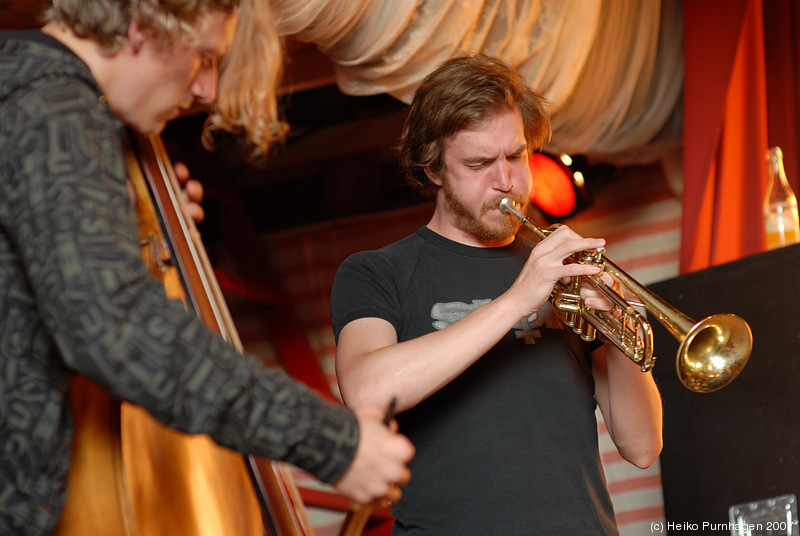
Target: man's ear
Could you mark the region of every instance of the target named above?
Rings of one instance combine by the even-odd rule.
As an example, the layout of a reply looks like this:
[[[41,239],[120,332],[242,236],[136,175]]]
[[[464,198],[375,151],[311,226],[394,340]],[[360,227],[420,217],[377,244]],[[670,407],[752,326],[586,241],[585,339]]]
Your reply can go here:
[[[135,19],[130,22],[127,34],[129,44],[134,52],[138,52],[142,47],[146,41],[147,37],[140,27],[137,21]]]
[[[429,180],[434,184],[438,186],[442,185],[440,174],[436,173],[431,170],[430,166],[425,166],[424,170]]]

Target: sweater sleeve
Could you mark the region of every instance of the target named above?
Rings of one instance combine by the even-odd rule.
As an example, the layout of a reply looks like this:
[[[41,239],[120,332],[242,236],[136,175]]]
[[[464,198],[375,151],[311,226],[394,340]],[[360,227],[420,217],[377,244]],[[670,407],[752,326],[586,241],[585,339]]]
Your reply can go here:
[[[223,445],[243,452],[293,463],[327,482],[334,482],[348,469],[358,442],[358,424],[351,411],[326,402],[282,372],[265,368],[252,356],[243,356],[178,304],[167,299],[162,285],[150,277],[141,260],[135,218],[126,189],[126,170],[120,146],[119,126],[91,88],[72,78],[48,83],[46,91],[28,93],[26,106],[14,118],[19,135],[4,150],[15,154],[14,173],[2,181],[2,222],[15,247],[45,329],[58,360],[68,368],[89,376],[119,398],[142,406],[167,425],[189,433],[206,433]]]

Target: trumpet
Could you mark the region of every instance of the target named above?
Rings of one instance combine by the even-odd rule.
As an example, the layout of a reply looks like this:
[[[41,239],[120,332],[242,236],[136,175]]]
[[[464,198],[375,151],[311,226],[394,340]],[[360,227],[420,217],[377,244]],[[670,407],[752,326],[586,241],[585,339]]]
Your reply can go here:
[[[717,314],[696,322],[673,307],[635,280],[604,256],[604,248],[573,254],[574,262],[596,265],[602,269],[597,275],[572,277],[569,284],[557,283],[551,296],[552,305],[564,314],[564,322],[586,341],[594,340],[598,331],[616,346],[645,372],[651,370],[655,363],[652,329],[645,316],[636,307],[643,308],[660,322],[680,343],[676,361],[676,368],[679,379],[686,388],[699,393],[707,393],[719,390],[733,381],[747,364],[752,348],[752,332],[746,321],[733,314]],[[541,241],[556,229],[542,229],[516,208],[507,197],[500,202],[500,211],[515,217]],[[586,306],[579,294],[580,286],[585,280],[613,304],[609,311],[597,310]],[[604,282],[599,275],[605,272],[612,276],[618,284],[642,303],[630,302]]]

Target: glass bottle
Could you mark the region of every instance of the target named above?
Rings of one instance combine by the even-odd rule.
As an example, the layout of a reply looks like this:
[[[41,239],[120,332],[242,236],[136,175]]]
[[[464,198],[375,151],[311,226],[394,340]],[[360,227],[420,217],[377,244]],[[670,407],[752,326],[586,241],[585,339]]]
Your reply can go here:
[[[763,205],[765,224],[767,249],[770,250],[800,242],[800,221],[798,217],[798,205],[796,197],[785,175],[781,148],[776,146],[768,149],[766,155],[768,170],[768,183]]]

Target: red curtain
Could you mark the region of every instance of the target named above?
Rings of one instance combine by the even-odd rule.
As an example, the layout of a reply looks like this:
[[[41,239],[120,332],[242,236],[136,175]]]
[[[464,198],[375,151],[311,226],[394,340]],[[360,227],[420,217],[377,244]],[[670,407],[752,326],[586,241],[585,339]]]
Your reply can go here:
[[[770,0],[763,2],[764,14],[764,37],[766,61],[768,128],[769,146],[779,145],[783,148],[785,166],[788,178],[795,189],[795,193],[800,193],[800,147],[798,141],[800,134],[800,8],[795,0]]]
[[[684,138],[684,184],[680,273],[690,272],[762,251],[764,243],[761,221],[761,197],[766,179],[763,154],[767,147],[764,63],[760,0],[730,0],[722,2],[686,2]]]
[[[779,145],[783,148],[788,176],[797,193],[798,73],[797,47],[798,9],[791,0],[771,0],[762,6],[761,0],[723,0],[685,2],[684,184],[680,270],[682,274],[765,251],[761,203],[766,183],[765,150],[772,145]]]

